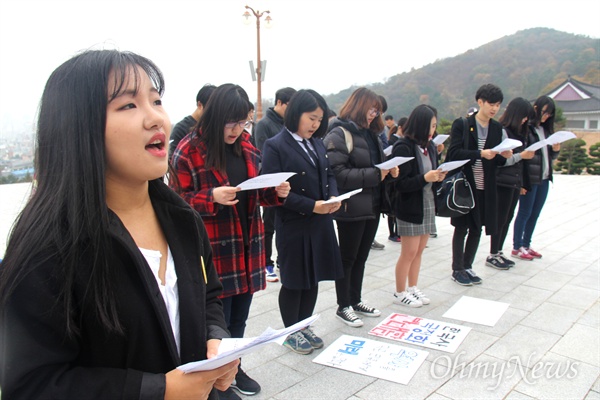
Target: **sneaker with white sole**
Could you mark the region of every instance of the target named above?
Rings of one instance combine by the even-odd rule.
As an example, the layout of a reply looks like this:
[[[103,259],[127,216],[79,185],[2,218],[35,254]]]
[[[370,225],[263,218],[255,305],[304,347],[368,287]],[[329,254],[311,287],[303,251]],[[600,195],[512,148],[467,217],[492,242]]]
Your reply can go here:
[[[408,292],[413,295],[416,299],[421,301],[423,305],[427,305],[430,304],[430,299],[419,289],[415,286],[408,288]]]
[[[360,327],[364,325],[362,320],[359,318],[357,316],[351,307],[344,307],[336,311],[336,316],[341,320],[348,325],[352,327]]]
[[[274,266],[270,265],[268,265],[264,268],[266,268],[266,278],[267,282],[277,282],[280,280],[279,279],[276,272],[274,270]]]
[[[307,355],[313,352],[313,347],[304,335],[299,331],[297,331],[287,336],[287,337],[283,344],[286,347],[299,354]]]
[[[539,258],[538,259],[542,258],[542,255],[538,252],[529,247],[526,249],[529,255],[530,255],[535,258]]]
[[[525,247],[521,247],[518,249],[513,249],[511,252],[511,257],[516,258],[523,260],[531,261],[535,258],[534,257],[528,253],[527,249],[523,248]]]
[[[413,294],[406,291],[401,292],[395,292],[393,302],[396,304],[416,308],[423,306],[423,302],[415,297],[414,298]]]
[[[485,265],[499,270],[507,270],[510,268],[503,260],[500,256],[496,254],[497,255],[491,255],[486,258],[486,261]]]
[[[231,388],[235,389],[242,394],[247,395],[255,395],[261,391],[261,386],[255,380],[251,378],[244,372],[240,366],[235,376],[233,383],[231,384]]]
[[[511,268],[515,266],[515,262],[511,260],[504,256],[503,252],[499,252],[498,255],[510,269]]]
[[[482,279],[470,268],[469,269],[465,269],[465,272],[471,281],[472,284],[480,284],[482,283]]]
[[[324,343],[322,339],[315,334],[313,330],[309,327],[303,328],[300,332],[312,347],[314,349],[319,349],[323,347]]]
[[[369,306],[362,302],[352,305],[352,310],[353,308],[354,312],[368,317],[378,317],[382,314],[381,313],[378,309]]]

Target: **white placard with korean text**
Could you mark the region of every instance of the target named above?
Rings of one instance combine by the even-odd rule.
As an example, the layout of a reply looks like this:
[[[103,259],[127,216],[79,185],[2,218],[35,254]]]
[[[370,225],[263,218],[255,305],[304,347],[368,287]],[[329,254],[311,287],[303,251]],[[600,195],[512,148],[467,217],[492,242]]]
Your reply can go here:
[[[447,352],[454,353],[471,330],[472,328],[445,322],[410,316],[405,314],[393,313],[379,324],[369,331],[370,335],[381,337]]]
[[[342,335],[313,359],[313,362],[328,366],[407,385],[430,353],[426,351],[409,348],[365,338],[346,335]]]

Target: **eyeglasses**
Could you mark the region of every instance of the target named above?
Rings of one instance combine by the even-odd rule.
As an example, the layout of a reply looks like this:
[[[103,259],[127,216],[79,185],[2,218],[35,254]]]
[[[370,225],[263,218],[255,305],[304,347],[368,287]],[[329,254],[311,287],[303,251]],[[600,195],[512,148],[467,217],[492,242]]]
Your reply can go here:
[[[234,129],[236,125],[238,125],[243,129],[249,128],[252,124],[252,121],[245,120],[243,121],[233,122],[227,123],[225,124],[225,128],[230,129]]]
[[[375,108],[372,108],[368,110],[368,113],[373,116],[376,117],[380,115],[381,114],[380,111]]]

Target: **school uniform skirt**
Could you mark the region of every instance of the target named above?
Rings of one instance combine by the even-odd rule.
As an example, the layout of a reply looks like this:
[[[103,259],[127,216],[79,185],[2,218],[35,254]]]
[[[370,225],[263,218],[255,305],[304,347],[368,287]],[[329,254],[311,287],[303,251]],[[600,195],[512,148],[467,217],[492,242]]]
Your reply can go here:
[[[435,219],[435,208],[434,195],[431,187],[432,183],[428,183],[423,189],[423,207],[424,215],[422,224],[415,224],[398,219],[397,218],[398,226],[398,236],[417,236],[434,233],[436,232]]]

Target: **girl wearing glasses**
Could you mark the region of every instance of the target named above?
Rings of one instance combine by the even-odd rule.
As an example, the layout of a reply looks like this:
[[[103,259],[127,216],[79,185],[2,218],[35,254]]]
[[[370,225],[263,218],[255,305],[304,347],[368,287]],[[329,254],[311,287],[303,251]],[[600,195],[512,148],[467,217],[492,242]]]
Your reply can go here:
[[[250,135],[244,130],[249,124],[247,119],[250,108],[247,94],[239,85],[225,84],[220,86],[213,92],[199,121],[192,134],[182,140],[175,151],[172,161],[178,182],[172,178],[171,186],[201,215],[207,230],[214,256],[213,260],[223,287],[222,299],[227,326],[233,338],[243,337],[253,295],[256,291],[266,289],[265,266],[264,229],[258,206],[276,206],[282,204],[290,189],[289,183],[285,182],[275,188],[241,191],[236,186],[246,180],[257,176],[259,171],[260,152],[250,143]],[[260,385],[244,373],[241,367],[232,386],[244,394],[250,395],[260,392]]]
[[[394,178],[398,176],[398,166],[388,171],[373,166],[386,160],[378,134],[383,130],[384,122],[380,115],[382,106],[379,95],[364,87],[354,91],[341,108],[337,119],[332,120],[329,132],[324,139],[331,167],[334,172],[340,194],[359,189],[363,191],[347,199],[335,216],[344,271],[344,277],[336,280],[336,291],[338,306],[336,317],[351,327],[361,327],[363,322],[355,313],[369,317],[378,317],[382,313],[377,309],[362,302],[362,286],[365,264],[378,228],[382,204],[384,198],[383,181],[389,173]]]
[[[333,224],[332,213],[339,209],[340,202],[326,204],[325,201],[338,195],[335,177],[330,167],[325,148],[320,138],[326,133],[328,108],[324,99],[313,90],[299,90],[291,98],[285,113],[283,130],[274,137],[266,141],[263,150],[263,173],[296,172],[290,179],[292,189],[283,206],[276,209],[275,223],[278,258],[282,285],[279,294],[279,307],[284,325],[288,327],[312,315],[317,301],[319,281],[334,280],[343,276],[341,258]],[[288,336],[283,345],[300,354],[309,354],[325,344],[309,327]]]
[[[530,247],[533,233],[539,216],[544,205],[549,191],[549,184],[552,179],[552,163],[558,156],[560,149],[560,143],[550,146],[545,146],[541,149],[536,151],[536,155],[530,160],[525,160],[525,165],[529,178],[529,189],[521,189],[518,212],[514,223],[513,246],[511,256],[519,259],[531,261],[536,258],[542,258],[541,254]],[[530,144],[534,143],[545,139],[554,133],[554,123],[555,105],[553,99],[547,96],[541,96],[534,102],[535,117],[530,122]]]
[[[49,398],[96,399],[219,398],[214,388],[226,390],[237,371],[238,360],[212,371],[183,374],[176,366],[216,355],[221,338],[229,337],[219,297],[222,288],[212,262],[212,252],[205,228],[198,214],[164,184],[162,177],[167,172],[170,123],[161,101],[164,85],[162,74],[151,61],[136,54],[112,50],[86,51],[67,61],[55,70],[47,81],[41,101],[37,126],[36,171],[38,185],[16,222],[8,244],[0,276],[0,384],[3,398],[18,399]]]

